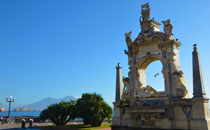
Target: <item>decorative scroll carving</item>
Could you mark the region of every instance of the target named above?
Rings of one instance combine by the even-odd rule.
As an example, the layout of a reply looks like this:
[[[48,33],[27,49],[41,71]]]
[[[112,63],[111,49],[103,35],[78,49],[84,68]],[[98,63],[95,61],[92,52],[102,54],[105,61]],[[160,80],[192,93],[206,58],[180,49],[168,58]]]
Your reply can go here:
[[[186,88],[186,81],[184,77],[183,76],[183,72],[181,71],[176,71],[173,73],[175,84],[175,95],[178,97],[185,97],[186,96],[188,92]]]
[[[122,98],[128,100],[129,100],[130,96],[131,87],[130,78],[126,77],[127,78],[123,78],[124,87],[123,90]]]

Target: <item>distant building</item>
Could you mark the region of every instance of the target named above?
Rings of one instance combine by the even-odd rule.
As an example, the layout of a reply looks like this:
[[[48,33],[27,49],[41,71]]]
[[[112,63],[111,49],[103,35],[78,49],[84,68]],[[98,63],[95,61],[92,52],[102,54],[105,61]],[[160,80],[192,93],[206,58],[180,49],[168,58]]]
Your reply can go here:
[[[32,108],[17,108],[13,111],[32,111]]]
[[[1,109],[0,107],[1,111],[6,111],[6,108],[2,107]]]

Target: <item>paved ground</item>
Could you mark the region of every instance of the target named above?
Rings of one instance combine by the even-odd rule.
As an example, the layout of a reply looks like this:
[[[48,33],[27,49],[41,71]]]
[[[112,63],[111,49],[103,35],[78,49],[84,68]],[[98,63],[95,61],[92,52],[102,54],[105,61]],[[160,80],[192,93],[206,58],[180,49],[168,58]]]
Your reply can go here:
[[[11,124],[7,123],[9,124],[2,124],[4,125],[0,124],[0,130],[11,130],[19,128],[20,129],[21,128],[21,124],[19,123]],[[52,125],[52,123],[34,123],[33,126],[41,126]],[[24,127],[28,128],[29,126],[29,124],[25,124],[27,125]],[[26,130],[30,130],[28,129],[23,129]]]
[[[42,130],[40,129],[27,128],[29,127],[29,124],[26,124],[26,128],[24,129],[21,128],[21,124],[20,123],[18,124],[2,124],[4,125],[0,124],[0,130]],[[34,123],[33,126],[41,126],[52,125],[52,123]],[[81,124],[81,122],[70,122],[67,124]],[[100,130],[111,130],[111,128],[105,128],[103,129],[97,129]]]
[[[0,129],[5,129],[14,128],[18,128],[22,127],[18,124],[0,124]]]

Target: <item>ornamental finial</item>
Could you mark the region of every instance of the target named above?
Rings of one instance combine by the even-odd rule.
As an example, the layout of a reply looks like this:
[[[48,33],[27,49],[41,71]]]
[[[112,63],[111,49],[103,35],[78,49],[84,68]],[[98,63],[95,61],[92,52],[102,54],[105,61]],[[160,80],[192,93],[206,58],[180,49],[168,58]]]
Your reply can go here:
[[[151,19],[150,18],[150,12],[149,3],[145,3],[147,4],[144,4],[140,7],[142,7],[141,12],[141,16],[142,14],[143,21]]]

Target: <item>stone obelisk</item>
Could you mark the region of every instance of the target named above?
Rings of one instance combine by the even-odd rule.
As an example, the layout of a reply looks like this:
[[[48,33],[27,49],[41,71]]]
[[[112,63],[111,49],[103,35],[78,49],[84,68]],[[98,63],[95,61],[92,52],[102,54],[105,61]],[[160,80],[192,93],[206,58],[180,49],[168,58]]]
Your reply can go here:
[[[119,62],[116,68],[116,89],[115,102],[120,102],[120,100],[122,97],[122,73],[120,65],[120,64]]]
[[[200,61],[199,53],[197,52],[197,48],[195,43],[194,48],[194,50],[192,54],[193,56],[193,98],[205,98],[206,96],[203,79],[201,68]]]

